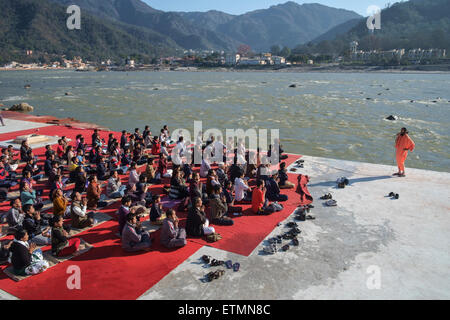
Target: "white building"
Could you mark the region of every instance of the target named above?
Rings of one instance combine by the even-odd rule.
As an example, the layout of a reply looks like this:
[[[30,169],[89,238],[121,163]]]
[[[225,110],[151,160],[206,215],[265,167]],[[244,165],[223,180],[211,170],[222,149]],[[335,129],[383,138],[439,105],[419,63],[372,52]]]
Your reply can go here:
[[[235,64],[239,63],[240,59],[241,58],[239,54],[227,54],[225,58],[225,64],[228,65],[237,65]]]
[[[284,57],[278,56],[272,56],[272,60],[275,65],[282,65],[286,64],[286,59]]]

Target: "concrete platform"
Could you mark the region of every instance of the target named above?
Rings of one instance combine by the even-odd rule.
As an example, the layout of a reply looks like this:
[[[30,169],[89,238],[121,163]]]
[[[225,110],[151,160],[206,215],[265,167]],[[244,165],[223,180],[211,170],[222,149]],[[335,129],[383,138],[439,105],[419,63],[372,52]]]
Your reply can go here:
[[[36,122],[27,121],[11,119],[5,117],[4,120],[5,126],[0,126],[0,134],[31,129],[36,129],[44,127],[51,126],[51,124],[40,123]]]
[[[450,173],[434,172],[407,168],[405,178],[391,177],[397,168],[388,166],[320,158],[304,156],[305,168],[298,171],[311,177],[309,188],[315,199],[311,214],[317,217],[315,221],[297,222],[303,233],[299,236],[300,246],[274,255],[264,255],[261,251],[267,241],[263,242],[248,258],[209,247],[202,248],[143,295],[139,299],[315,299],[450,299]],[[218,268],[204,268],[199,258],[205,253],[219,259],[240,262],[241,270],[236,273],[228,269],[223,277],[210,283],[204,283],[199,280],[207,273]],[[330,191],[339,204],[336,208],[325,207],[319,197]],[[335,180],[343,175],[350,179],[350,185],[344,189],[337,189]],[[392,191],[400,194],[400,199],[392,200],[385,196]],[[276,228],[268,238],[283,233],[284,225]],[[285,222],[294,220],[292,215]],[[283,244],[291,242],[284,240]]]

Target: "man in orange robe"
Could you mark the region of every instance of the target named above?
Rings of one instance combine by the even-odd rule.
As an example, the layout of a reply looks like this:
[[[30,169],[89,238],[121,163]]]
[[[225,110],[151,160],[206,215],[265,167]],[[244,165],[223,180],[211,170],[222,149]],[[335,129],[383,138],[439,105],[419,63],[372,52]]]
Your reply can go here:
[[[414,141],[409,137],[408,132],[406,128],[402,128],[400,133],[397,134],[395,145],[396,151],[396,158],[399,171],[400,172],[393,174],[401,177],[405,177],[405,170],[404,163],[408,155],[408,151],[413,151],[415,147]]]

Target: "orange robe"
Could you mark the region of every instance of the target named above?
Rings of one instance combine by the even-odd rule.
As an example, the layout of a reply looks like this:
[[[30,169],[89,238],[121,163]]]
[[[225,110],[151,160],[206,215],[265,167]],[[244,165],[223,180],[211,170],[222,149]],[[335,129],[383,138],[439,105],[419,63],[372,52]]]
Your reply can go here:
[[[396,157],[397,163],[399,170],[403,172],[405,170],[404,163],[407,158],[408,154],[408,151],[413,151],[415,147],[415,144],[411,138],[406,134],[404,136],[398,135],[397,137],[395,146],[396,150]]]

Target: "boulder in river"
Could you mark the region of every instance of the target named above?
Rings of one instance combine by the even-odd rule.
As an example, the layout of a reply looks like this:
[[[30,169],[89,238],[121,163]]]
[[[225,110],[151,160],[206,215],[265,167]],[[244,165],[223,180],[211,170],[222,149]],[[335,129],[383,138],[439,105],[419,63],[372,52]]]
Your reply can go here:
[[[399,119],[399,117],[397,116],[391,115],[387,117],[386,120],[394,121]]]
[[[65,95],[68,96],[72,95],[72,93],[68,92],[66,92]]]
[[[295,84],[293,84],[288,87],[292,88],[296,88],[298,86]]]
[[[23,87],[26,89],[32,88],[31,87],[31,85],[29,84],[27,84]]]
[[[9,107],[9,111],[29,112],[30,112],[34,110],[34,107],[30,105],[29,104],[24,102],[25,103],[19,103],[21,104],[13,105],[10,109]]]

